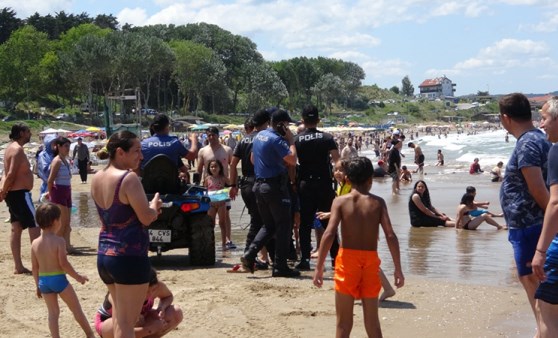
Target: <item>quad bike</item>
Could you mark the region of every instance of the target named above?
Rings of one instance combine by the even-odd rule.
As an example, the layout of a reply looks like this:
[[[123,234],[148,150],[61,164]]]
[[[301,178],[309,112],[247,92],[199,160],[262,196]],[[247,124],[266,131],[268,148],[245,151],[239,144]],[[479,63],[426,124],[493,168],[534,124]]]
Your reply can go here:
[[[215,237],[213,220],[206,214],[211,204],[206,189],[200,186],[184,184],[178,177],[178,170],[175,162],[165,155],[157,155],[147,162],[142,172],[142,184],[149,200],[158,191],[163,202],[162,211],[157,220],[148,227],[150,241],[149,250],[160,256],[162,252],[178,248],[189,248],[190,265],[197,266],[215,265]]]

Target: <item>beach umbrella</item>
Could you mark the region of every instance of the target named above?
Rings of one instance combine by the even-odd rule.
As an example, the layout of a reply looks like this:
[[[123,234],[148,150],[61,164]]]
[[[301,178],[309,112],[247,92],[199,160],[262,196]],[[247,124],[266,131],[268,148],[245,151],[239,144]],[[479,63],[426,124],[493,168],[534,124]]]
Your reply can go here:
[[[59,132],[57,129],[51,128],[47,128],[49,129],[44,130],[39,133],[41,135],[51,134],[55,134]]]
[[[233,132],[229,130],[225,130],[224,129],[223,134],[228,135],[232,133]]]
[[[92,127],[94,126],[86,128],[86,131],[95,132],[101,132],[101,128],[97,127]]]

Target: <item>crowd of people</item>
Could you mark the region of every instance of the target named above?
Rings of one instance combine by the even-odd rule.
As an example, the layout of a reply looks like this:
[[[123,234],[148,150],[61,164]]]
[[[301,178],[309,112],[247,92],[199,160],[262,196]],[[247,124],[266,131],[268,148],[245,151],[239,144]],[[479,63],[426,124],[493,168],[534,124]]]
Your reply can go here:
[[[314,285],[322,286],[326,259],[329,253],[336,291],[337,335],[345,335],[351,332],[354,300],[362,298],[366,332],[371,336],[381,335],[377,302],[396,293],[380,268],[377,250],[379,227],[383,230],[394,265],[394,283],[397,288],[404,285],[398,241],[392,227],[385,201],[370,192],[374,176],[388,173],[392,178],[392,192],[398,195],[400,181],[412,181],[412,172],[422,177],[415,182],[409,201],[410,224],[414,227],[454,227],[473,231],[485,222],[499,229],[508,228],[520,281],[526,291],[537,321],[540,338],[558,335],[557,315],[558,251],[557,227],[558,173],[553,167],[558,151],[550,142],[558,140],[558,101],[555,97],[543,106],[541,127],[546,135],[532,125],[530,104],[522,94],[511,94],[500,99],[501,122],[504,128],[519,141],[502,175],[503,162],[498,163],[491,173],[493,182],[502,182],[501,197],[502,214],[490,213],[487,202],[475,201],[476,189],[468,187],[457,208],[455,220],[433,206],[423,171],[425,158],[419,145],[412,142],[406,143],[414,152],[415,172],[401,165],[405,135],[397,129],[379,147],[377,169],[367,157],[359,157],[357,146],[362,148],[362,139],[348,138],[343,146],[331,134],[318,130],[320,120],[317,108],[309,104],[302,112],[302,126],[295,136],[288,125],[294,122],[287,111],[275,108],[259,110],[245,122],[246,136],[231,146],[220,143],[218,128],[212,127],[205,132],[205,147],[195,134],[190,134],[188,150],[178,138],[169,135],[169,118],[161,114],[153,120],[151,137],[143,140],[129,131],[114,133],[97,156],[108,159],[108,165],[96,173],[91,182],[91,194],[101,222],[97,254],[98,275],[107,288],[107,295],[95,318],[95,330],[103,337],[163,336],[182,321],[182,310],[172,303],[172,292],[159,280],[148,259],[149,240],[146,227],[161,214],[162,201],[157,193],[149,202],[140,181],[141,169],[156,154],[165,154],[176,164],[182,178],[189,181],[190,167],[182,160],[197,161],[195,171],[200,182],[212,191],[230,187],[230,198],[236,198],[239,191],[250,215],[250,224],[239,266],[246,273],[272,266],[271,277],[298,277],[301,271],[310,271],[313,254],[317,259],[314,274]],[[39,175],[43,180],[43,203],[35,210],[30,194],[34,177],[22,148],[31,138],[29,127],[15,123],[9,136],[13,141],[5,152],[6,168],[0,186],[0,200],[7,200],[12,226],[11,246],[16,273],[29,273],[21,261],[21,235],[26,228],[32,243],[32,272],[37,288],[37,296],[44,298],[49,312],[49,328],[53,336],[58,336],[58,295],[65,301],[87,336],[93,335],[74,290],[67,280],[66,273],[82,284],[89,279],[74,270],[65,255],[71,252],[69,214],[71,199],[70,140],[63,137],[45,139],[45,150],[39,156]],[[234,250],[237,246],[231,241],[230,202],[212,202],[209,216],[218,217],[223,250]],[[81,182],[86,182],[89,156],[80,143],[73,155],[79,162]],[[317,222],[324,231],[316,247],[312,248],[312,232]],[[481,173],[479,161],[475,159],[470,173]],[[437,157],[437,165],[445,165],[441,149]],[[506,218],[506,225],[500,225],[494,218]],[[288,261],[297,260],[294,268]]]

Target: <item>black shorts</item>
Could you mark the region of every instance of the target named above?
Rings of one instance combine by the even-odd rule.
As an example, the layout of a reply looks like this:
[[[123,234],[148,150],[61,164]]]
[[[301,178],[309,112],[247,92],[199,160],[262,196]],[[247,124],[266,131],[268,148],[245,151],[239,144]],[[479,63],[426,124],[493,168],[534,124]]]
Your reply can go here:
[[[416,164],[420,167],[424,166],[425,156],[422,154],[418,156],[417,162]]]
[[[9,210],[10,216],[10,222],[20,222],[22,229],[33,228],[37,226],[35,222],[35,210],[32,199],[31,194],[29,190],[18,190],[14,191],[9,191],[5,199],[7,205]]]
[[[148,256],[116,256],[98,255],[97,266],[99,275],[105,284],[114,284],[135,285],[149,283],[151,272],[151,265]]]

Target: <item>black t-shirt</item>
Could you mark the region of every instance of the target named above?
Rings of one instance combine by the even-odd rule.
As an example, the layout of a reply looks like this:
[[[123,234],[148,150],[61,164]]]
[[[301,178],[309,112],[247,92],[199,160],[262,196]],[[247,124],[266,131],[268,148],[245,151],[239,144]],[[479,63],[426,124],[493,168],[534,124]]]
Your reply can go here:
[[[558,183],[558,143],[555,143],[550,149],[549,153],[548,154],[548,163],[547,180],[547,184],[549,187],[553,185]]]
[[[389,173],[392,173],[396,171],[395,167],[396,163],[398,168],[401,168],[401,157],[400,153],[398,149],[394,147],[391,148],[388,160],[389,163],[388,170]]]
[[[315,128],[308,128],[301,133],[295,136],[295,144],[300,165],[299,170],[299,176],[303,179],[310,176],[324,178],[331,178],[331,164],[330,151],[338,149],[333,137],[331,134],[320,131]]]
[[[252,143],[254,138],[258,133],[258,131],[255,131],[250,134],[244,137],[241,141],[237,143],[237,144],[232,155],[241,159],[241,170],[243,176],[255,176],[254,167],[250,159],[252,151]]]

